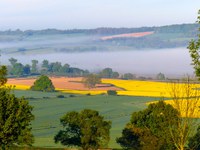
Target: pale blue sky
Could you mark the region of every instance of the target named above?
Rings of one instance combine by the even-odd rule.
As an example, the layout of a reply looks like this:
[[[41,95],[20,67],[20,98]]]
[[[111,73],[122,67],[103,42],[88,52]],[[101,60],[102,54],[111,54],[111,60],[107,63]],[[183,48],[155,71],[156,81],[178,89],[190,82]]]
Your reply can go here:
[[[23,30],[30,29],[39,29],[52,28],[63,29],[86,28],[109,27],[130,27],[153,26],[157,26],[173,24],[189,23],[193,23],[196,21],[198,9],[200,9],[200,0],[0,0],[0,30],[12,29],[16,29],[18,28]]]

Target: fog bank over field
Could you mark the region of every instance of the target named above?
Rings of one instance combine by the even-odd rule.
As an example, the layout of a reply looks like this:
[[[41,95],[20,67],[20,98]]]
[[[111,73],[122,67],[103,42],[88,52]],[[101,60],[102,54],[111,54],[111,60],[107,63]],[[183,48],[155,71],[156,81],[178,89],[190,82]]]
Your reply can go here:
[[[154,75],[160,72],[164,73],[168,76],[183,76],[187,74],[193,74],[193,69],[191,65],[191,60],[188,49],[184,48],[179,48],[175,49],[170,49],[150,50],[128,51],[106,52],[95,52],[73,53],[55,53],[49,54],[27,55],[1,55],[1,63],[4,64],[4,63],[9,64],[8,60],[11,56],[19,60],[17,61],[23,63],[29,63],[30,65],[32,59],[37,59],[41,64],[43,59],[47,59],[51,62],[59,61],[60,62],[69,64],[73,67],[77,67],[83,69],[88,69],[89,71],[96,72],[104,68],[109,67],[118,72],[123,73],[128,73],[126,72],[134,73],[140,75]]]

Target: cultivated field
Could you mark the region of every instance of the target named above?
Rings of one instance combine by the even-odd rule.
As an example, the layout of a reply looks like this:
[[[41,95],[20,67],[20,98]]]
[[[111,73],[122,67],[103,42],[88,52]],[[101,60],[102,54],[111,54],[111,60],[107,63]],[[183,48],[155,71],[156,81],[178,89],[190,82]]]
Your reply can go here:
[[[111,136],[111,140],[108,147],[115,148],[121,147],[115,142],[116,137],[119,137],[123,128],[124,128],[125,124],[129,122],[131,114],[136,111],[139,111],[147,107],[148,103],[157,101],[163,99],[163,97],[170,97],[169,90],[173,84],[171,83],[148,81],[127,80],[111,79],[102,79],[103,84],[99,84],[97,88],[89,89],[85,88],[82,82],[82,78],[66,78],[62,77],[60,78],[51,78],[58,92],[47,93],[43,92],[30,91],[28,90],[33,83],[36,79],[8,79],[8,85],[15,85],[15,94],[19,97],[23,96],[28,99],[30,103],[34,108],[33,112],[35,116],[35,119],[32,124],[34,136],[35,136],[35,142],[34,146],[44,147],[48,148],[63,147],[62,145],[56,144],[54,143],[53,139],[56,133],[62,128],[59,122],[59,118],[68,112],[74,110],[79,111],[83,109],[93,109],[98,111],[108,120],[112,121]],[[109,96],[105,94],[108,89],[117,90],[119,96]],[[58,98],[57,96],[63,94],[65,98]],[[166,102],[171,104],[173,102],[168,100]],[[184,84],[180,84],[179,88],[180,87]],[[199,88],[198,84],[195,86]],[[91,96],[88,95],[89,92]]]
[[[79,77],[70,78],[66,77],[52,77],[50,78],[57,90],[74,91],[100,91],[115,90],[119,91],[123,89],[121,89],[116,87],[108,83],[108,84],[105,83],[101,84],[97,84],[95,88],[92,88],[90,89],[84,86],[84,84],[82,82],[83,78]],[[26,90],[30,88],[34,83],[36,79],[37,78],[11,78],[13,79],[8,79],[7,85],[15,85],[16,87],[16,89],[21,89]]]
[[[30,104],[34,107],[33,114],[35,115],[35,119],[32,124],[34,136],[35,136],[35,142],[34,146],[45,147],[49,148],[60,147],[64,147],[54,143],[53,139],[56,133],[62,128],[59,122],[59,118],[68,112],[74,110],[79,111],[83,109],[92,109],[96,110],[100,112],[100,114],[104,116],[106,120],[112,121],[111,135],[111,139],[108,147],[117,148],[121,147],[115,142],[116,137],[119,137],[123,128],[124,128],[125,124],[129,122],[130,118],[132,112],[141,110],[147,107],[146,103],[155,100],[159,100],[159,98],[147,97],[118,96],[96,95],[97,96],[76,95],[61,93],[58,92],[50,93],[31,91],[15,90],[15,93],[18,97],[25,96],[26,99],[29,99]],[[56,98],[60,93],[66,97],[64,98]]]
[[[111,36],[107,36],[101,37],[101,40],[108,40],[118,38],[126,38],[137,37],[141,37],[153,34],[155,32],[136,32],[138,33],[134,33],[120,34]]]
[[[51,78],[52,81],[58,91],[67,92],[65,93],[82,94],[86,94],[90,93],[91,95],[102,94],[106,94],[107,90],[116,90],[118,93],[118,95],[134,96],[138,96],[159,97],[170,97],[169,89],[171,88],[172,84],[169,82],[162,82],[150,81],[130,80],[110,79],[102,79],[102,84],[97,85],[97,87],[90,89],[86,88],[82,82],[82,78],[71,78],[59,77],[61,78],[55,77],[57,78]],[[15,86],[16,89],[27,90],[29,89],[36,79],[21,78],[19,79],[9,79],[8,81],[8,85],[15,85],[16,87]],[[200,87],[199,83],[198,85],[197,83],[197,87]]]

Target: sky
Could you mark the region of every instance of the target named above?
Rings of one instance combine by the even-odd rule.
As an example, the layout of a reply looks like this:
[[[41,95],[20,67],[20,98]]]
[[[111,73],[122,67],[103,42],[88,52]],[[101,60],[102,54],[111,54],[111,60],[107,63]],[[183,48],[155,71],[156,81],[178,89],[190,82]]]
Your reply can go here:
[[[154,26],[158,26],[174,24],[190,23],[194,23],[196,20],[198,12],[198,9],[200,9],[200,0],[0,0],[0,30],[4,30],[13,29],[11,30],[19,29],[23,30],[32,29],[38,30],[39,29],[53,28],[60,29],[83,29],[103,27],[133,27]]]

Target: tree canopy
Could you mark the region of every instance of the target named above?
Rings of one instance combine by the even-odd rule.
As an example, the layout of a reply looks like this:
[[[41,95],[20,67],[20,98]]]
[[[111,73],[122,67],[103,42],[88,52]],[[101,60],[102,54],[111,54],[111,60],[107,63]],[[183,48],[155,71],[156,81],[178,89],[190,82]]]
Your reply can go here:
[[[179,115],[178,111],[168,104],[166,104],[162,101],[157,102],[159,103],[151,104],[148,107],[148,108],[142,111],[136,112],[133,113],[130,121],[122,132],[122,136],[118,138],[117,139],[117,143],[118,143],[123,147],[126,149],[134,149],[138,150],[142,149],[143,150],[150,149],[155,146],[155,149],[174,149],[174,145],[169,131],[171,130],[175,130],[179,116]],[[170,128],[173,126],[175,128]]]
[[[6,76],[7,72],[5,67],[1,65],[0,74],[0,86],[1,84],[0,91],[0,143],[1,149],[6,149],[10,146],[14,144],[26,144],[31,145],[33,142],[33,136],[31,132],[30,122],[35,118],[31,112],[33,108],[33,107],[29,105],[28,101],[27,101],[22,97],[23,98],[18,98],[13,94],[11,94],[11,86],[10,88],[3,86],[6,82]]]
[[[69,112],[60,119],[61,124],[62,124],[64,129],[59,131],[57,135],[54,138],[54,139],[56,143],[60,142],[60,143],[69,147],[73,147],[74,146],[83,148],[84,150],[101,148],[103,147],[107,147],[110,138],[109,133],[109,131],[111,127],[111,122],[109,121],[105,121],[103,116],[99,115],[98,111],[87,109],[85,109],[80,112],[76,112],[76,111]]]
[[[90,74],[86,76],[83,80],[84,85],[89,88],[94,88],[96,85],[97,84],[101,83],[101,79],[99,75],[91,74]]]
[[[195,40],[191,40],[188,46],[188,47],[190,54],[190,55],[192,59],[192,64],[194,68],[196,76],[200,79],[200,53],[199,55],[200,51],[199,53],[200,47],[200,33],[198,34],[198,38],[195,42]],[[200,26],[200,9],[198,13],[199,15],[197,19],[197,22]],[[200,28],[199,26],[199,30],[200,32]]]
[[[52,82],[48,77],[48,76],[43,75],[39,77],[40,78],[35,81],[33,87],[32,85],[30,89],[34,91],[38,91],[49,92],[54,92],[55,90],[55,88]]]

